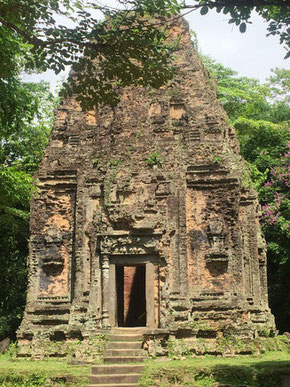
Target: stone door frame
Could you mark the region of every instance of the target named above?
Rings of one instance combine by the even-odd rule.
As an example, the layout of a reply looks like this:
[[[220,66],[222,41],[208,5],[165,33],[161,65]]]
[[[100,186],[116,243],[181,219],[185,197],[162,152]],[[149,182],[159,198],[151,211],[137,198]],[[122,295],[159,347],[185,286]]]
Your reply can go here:
[[[116,278],[116,265],[124,266],[145,265],[145,284],[146,306],[146,327],[151,328],[158,328],[159,324],[159,272],[158,255],[112,255],[106,254],[101,261],[103,262],[102,269],[102,282],[103,304],[103,311],[102,315],[103,319],[103,328],[109,328],[118,327],[117,310]],[[158,302],[156,299],[154,292],[156,284],[158,285]]]

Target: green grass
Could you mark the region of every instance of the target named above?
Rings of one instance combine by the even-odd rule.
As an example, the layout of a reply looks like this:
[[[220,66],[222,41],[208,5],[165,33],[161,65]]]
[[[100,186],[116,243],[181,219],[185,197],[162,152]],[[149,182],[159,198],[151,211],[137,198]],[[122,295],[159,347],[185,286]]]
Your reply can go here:
[[[18,360],[12,359],[7,354],[3,355],[0,355],[0,386],[13,386],[30,387],[39,386],[54,385],[65,385],[68,381],[71,386],[85,386],[87,383],[87,377],[90,372],[90,366],[82,366],[68,365],[65,360]]]
[[[268,352],[262,355],[252,356],[242,356],[231,358],[225,358],[210,356],[206,356],[202,358],[187,358],[183,360],[169,360],[165,361],[155,360],[150,360],[145,363],[145,371],[141,381],[141,386],[186,386],[211,387],[216,382],[230,384],[234,387],[243,385],[249,387],[280,387],[281,375],[290,375],[290,352],[286,350]],[[7,354],[0,356],[0,386],[5,387],[17,386],[22,387],[59,386],[63,385],[78,386],[86,386],[91,366],[76,366],[68,365],[65,360],[25,360],[13,359]]]
[[[257,356],[243,356],[232,358],[224,358],[208,356],[201,358],[187,358],[183,360],[159,361],[148,361],[146,364],[145,372],[141,382],[141,386],[166,386],[170,385],[181,386],[188,386],[211,387],[214,382],[231,384],[233,386],[243,385],[249,387],[277,387],[281,385],[281,375],[290,375],[290,353],[286,351],[278,351],[276,352],[269,352],[265,354]]]

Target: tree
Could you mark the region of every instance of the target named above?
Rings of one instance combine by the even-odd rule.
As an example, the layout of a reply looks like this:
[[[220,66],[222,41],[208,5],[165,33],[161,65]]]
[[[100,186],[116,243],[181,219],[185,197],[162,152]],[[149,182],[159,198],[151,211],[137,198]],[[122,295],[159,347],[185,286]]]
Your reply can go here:
[[[250,163],[254,165],[262,173],[270,171],[270,168],[275,166],[280,165],[281,160],[288,149],[287,145],[290,140],[290,135],[288,125],[280,124],[275,124],[271,122],[263,120],[256,120],[240,117],[234,122],[234,126],[237,130],[240,142],[242,156]],[[266,180],[268,175],[264,175]]]
[[[97,5],[79,0],[65,0],[61,1],[53,0],[2,0],[0,7],[0,50],[5,53],[0,64],[0,78],[6,79],[15,74],[15,65],[18,57],[22,58],[22,68],[29,70],[41,70],[52,69],[57,73],[64,69],[66,65],[72,65],[72,71],[69,81],[65,85],[65,91],[67,95],[76,94],[84,107],[89,108],[101,102],[115,104],[118,100],[118,87],[130,85],[149,85],[153,87],[159,87],[172,77],[172,69],[168,63],[170,52],[164,43],[166,32],[154,18],[155,15],[162,19],[178,13],[179,7],[176,0],[122,0],[122,10]],[[105,19],[101,21],[95,18],[92,13],[97,10],[105,14]],[[75,27],[69,27],[56,21],[59,16],[66,19],[66,23],[74,23]]]
[[[259,119],[264,117],[269,108],[269,104],[266,97],[270,95],[270,89],[264,85],[261,85],[258,80],[246,77],[239,77],[237,72],[220,64],[208,57],[202,56],[203,62],[208,69],[211,75],[217,82],[217,97],[222,104],[232,122],[233,122],[240,117],[246,117],[252,119]]]
[[[32,187],[31,182],[31,177],[26,173],[10,167],[5,168],[1,166],[0,171],[0,227],[1,231],[0,236],[0,275],[1,279],[0,298],[0,340],[7,336],[13,337],[21,319],[25,302],[26,286],[26,261],[28,253],[27,243],[29,231],[29,199]]]
[[[21,318],[25,302],[26,280],[26,261],[28,253],[29,219],[29,204],[30,196],[34,189],[32,182],[32,176],[43,156],[43,152],[48,140],[48,136],[53,122],[53,112],[56,101],[49,91],[48,84],[43,83],[37,84],[25,84],[14,78],[13,82],[6,83],[5,95],[11,103],[6,106],[3,100],[0,106],[0,141],[1,145],[0,154],[0,273],[1,280],[0,297],[0,339],[8,335],[13,338]]]
[[[263,212],[262,218],[264,231],[268,242],[268,272],[270,291],[270,304],[273,312],[276,317],[276,321],[278,328],[282,331],[286,331],[289,329],[290,307],[290,283],[289,279],[290,275],[290,201],[289,181],[290,159],[290,152],[288,151],[281,157],[279,165],[270,168],[268,180],[261,188],[259,194]]]
[[[186,4],[183,8],[189,8],[193,10],[200,9],[201,15],[206,15],[210,9],[214,9],[219,13],[229,15],[229,23],[232,23],[238,26],[241,33],[245,32],[247,27],[247,23],[251,23],[250,18],[253,11],[256,11],[268,24],[267,30],[268,32],[267,36],[272,35],[279,35],[280,44],[283,44],[287,51],[285,59],[290,57],[290,6],[288,0],[191,0],[192,4]]]
[[[202,61],[208,69],[211,75],[217,82],[217,96],[227,113],[232,123],[240,117],[257,120],[261,120],[279,124],[284,123],[287,127],[287,124],[290,120],[290,106],[289,87],[290,71],[285,69],[277,69],[271,70],[272,74],[266,83],[262,84],[256,79],[245,77],[240,77],[237,72],[220,64],[206,56],[202,56]]]
[[[53,121],[53,110],[56,105],[56,99],[49,90],[49,86],[46,82],[36,83],[23,83],[18,79],[14,79],[13,82],[7,83],[5,88],[0,88],[3,93],[1,97],[0,108],[0,140],[1,144],[0,155],[0,165],[3,167],[16,167],[27,173],[31,174],[37,169],[38,165],[42,158],[44,149],[46,145]]]

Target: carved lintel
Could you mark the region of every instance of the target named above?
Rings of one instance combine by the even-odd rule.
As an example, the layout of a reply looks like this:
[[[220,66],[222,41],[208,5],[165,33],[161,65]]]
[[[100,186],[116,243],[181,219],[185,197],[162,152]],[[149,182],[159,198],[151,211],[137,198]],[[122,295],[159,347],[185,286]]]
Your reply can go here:
[[[102,254],[124,255],[147,254],[156,254],[158,251],[158,244],[159,238],[154,235],[108,235],[102,237],[101,244],[101,250]]]

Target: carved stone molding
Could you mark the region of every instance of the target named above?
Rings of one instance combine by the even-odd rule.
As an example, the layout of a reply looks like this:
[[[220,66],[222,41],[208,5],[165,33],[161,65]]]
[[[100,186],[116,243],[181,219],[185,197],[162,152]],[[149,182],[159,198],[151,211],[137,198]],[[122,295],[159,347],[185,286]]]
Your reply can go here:
[[[102,254],[121,255],[149,254],[156,254],[158,251],[158,246],[160,235],[150,234],[152,235],[109,235],[101,236],[101,241],[100,245]]]

